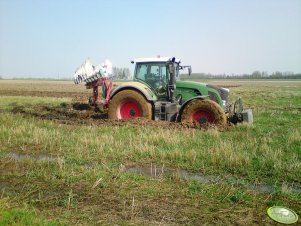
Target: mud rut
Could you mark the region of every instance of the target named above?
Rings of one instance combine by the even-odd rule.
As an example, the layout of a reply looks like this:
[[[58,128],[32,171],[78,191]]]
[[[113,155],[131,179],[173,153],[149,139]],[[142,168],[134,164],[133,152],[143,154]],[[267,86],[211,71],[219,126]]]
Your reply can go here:
[[[96,109],[88,104],[77,102],[70,104],[63,103],[60,105],[55,107],[46,105],[19,105],[11,104],[12,108],[11,112],[15,114],[20,114],[24,116],[29,116],[34,117],[45,120],[49,120],[54,121],[61,124],[78,125],[85,125],[108,126],[130,126],[134,127],[149,126],[158,128],[175,129],[204,129],[215,128],[215,125],[207,125],[200,127],[200,125],[193,123],[187,123],[159,121],[149,120],[142,118],[133,119],[129,120],[109,120],[108,118],[107,109]],[[230,127],[228,126],[224,127],[218,127],[218,130],[224,131]]]

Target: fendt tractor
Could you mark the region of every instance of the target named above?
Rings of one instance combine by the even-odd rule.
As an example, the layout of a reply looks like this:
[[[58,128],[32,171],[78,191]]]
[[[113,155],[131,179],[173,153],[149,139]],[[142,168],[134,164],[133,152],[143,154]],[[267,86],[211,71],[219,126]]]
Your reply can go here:
[[[93,96],[89,101],[91,105],[96,106],[102,105],[108,108],[108,115],[109,119],[128,119],[140,117],[155,120],[159,120],[175,122],[196,123],[201,125],[212,124],[224,126],[228,123],[236,124],[242,122],[253,123],[252,109],[243,109],[242,101],[239,96],[233,104],[228,104],[229,93],[229,89],[198,82],[180,80],[180,70],[187,68],[189,76],[191,73],[191,66],[182,66],[179,59],[167,57],[157,57],[155,58],[140,58],[132,61],[135,65],[133,80],[125,83],[112,89],[112,81],[108,82],[106,77],[101,76],[103,73],[101,69],[97,75],[84,78],[87,88],[93,88]],[[103,101],[98,101],[98,86],[102,85],[103,92],[102,93]]]

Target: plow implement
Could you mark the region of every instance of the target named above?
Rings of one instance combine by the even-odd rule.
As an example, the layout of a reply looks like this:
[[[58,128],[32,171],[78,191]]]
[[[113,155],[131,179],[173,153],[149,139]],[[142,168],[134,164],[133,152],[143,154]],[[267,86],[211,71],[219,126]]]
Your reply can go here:
[[[87,89],[92,89],[93,91],[92,95],[89,99],[89,104],[96,107],[101,105],[107,107],[109,101],[112,88],[112,80],[108,78],[112,75],[112,63],[108,60],[96,66],[93,65],[88,57],[83,64],[78,67],[74,75],[74,83],[77,84],[84,82]],[[99,86],[103,87],[102,88],[102,100],[98,100],[99,98]]]

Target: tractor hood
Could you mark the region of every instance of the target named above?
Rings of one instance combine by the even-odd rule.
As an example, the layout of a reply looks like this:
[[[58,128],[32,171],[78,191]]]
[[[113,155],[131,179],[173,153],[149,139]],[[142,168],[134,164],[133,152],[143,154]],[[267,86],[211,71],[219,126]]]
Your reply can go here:
[[[198,82],[190,81],[183,81],[180,80],[176,81],[176,88],[178,89],[197,90],[203,95],[208,95],[208,88],[207,90],[206,85],[207,84]]]
[[[120,91],[127,89],[135,90],[139,92],[144,95],[147,100],[150,101],[155,101],[157,100],[157,96],[154,93],[150,88],[150,87],[143,83],[136,81],[132,81],[130,82],[126,82],[117,87],[112,90],[110,98],[111,98]]]
[[[176,81],[176,96],[181,96],[181,98],[185,101],[186,101],[196,96],[207,96],[212,100],[216,102],[221,106],[225,108],[227,104],[229,91],[228,89],[221,88],[211,85],[209,85],[205,83],[190,81]]]

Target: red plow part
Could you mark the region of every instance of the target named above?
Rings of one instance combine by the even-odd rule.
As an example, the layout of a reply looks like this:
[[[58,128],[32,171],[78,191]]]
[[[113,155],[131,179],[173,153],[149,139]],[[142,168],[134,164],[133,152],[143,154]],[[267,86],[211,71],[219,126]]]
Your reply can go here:
[[[89,102],[91,105],[96,107],[101,105],[105,107],[107,107],[110,99],[110,95],[112,90],[113,85],[112,84],[112,80],[108,81],[107,78],[103,77],[100,77],[100,78],[90,83],[87,83],[86,86],[87,89],[93,89],[93,94],[92,98],[89,99]],[[102,86],[103,96],[104,99],[99,101],[98,100],[99,96],[98,94],[98,90],[99,86]]]

